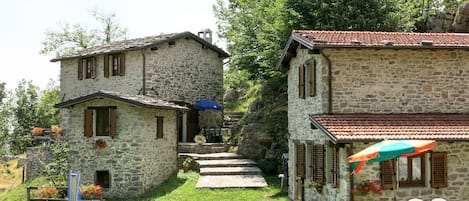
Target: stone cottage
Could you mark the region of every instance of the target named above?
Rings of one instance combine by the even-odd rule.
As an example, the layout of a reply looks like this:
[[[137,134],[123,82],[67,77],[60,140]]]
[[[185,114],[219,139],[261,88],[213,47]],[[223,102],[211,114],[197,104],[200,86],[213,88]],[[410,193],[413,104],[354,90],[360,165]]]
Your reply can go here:
[[[82,50],[69,55],[51,60],[60,62],[60,85],[62,102],[55,106],[61,108],[61,123],[70,146],[70,169],[82,171],[82,181],[103,184],[106,197],[127,197],[139,195],[164,181],[177,170],[177,142],[192,141],[194,135],[199,132],[199,114],[191,106],[199,100],[212,99],[221,102],[223,91],[223,59],[229,57],[227,53],[211,43],[211,32],[205,31],[197,36],[189,32],[162,35],[119,41]]]
[[[447,200],[469,200],[468,167],[469,153],[469,84],[466,80],[469,75],[469,34],[443,33],[403,33],[336,31],[317,31],[295,30],[291,37],[278,64],[278,68],[288,72],[288,92],[289,168],[289,197],[295,200],[322,200],[326,201],[339,200],[407,200],[411,198],[419,198],[425,200],[441,197]],[[351,168],[346,157],[384,139],[422,139],[437,140],[437,146],[432,151],[416,156],[378,163],[366,163],[358,174],[351,175]],[[358,183],[368,180],[376,181],[385,188],[379,193],[351,193]],[[396,179],[392,180],[392,175],[397,173]]]

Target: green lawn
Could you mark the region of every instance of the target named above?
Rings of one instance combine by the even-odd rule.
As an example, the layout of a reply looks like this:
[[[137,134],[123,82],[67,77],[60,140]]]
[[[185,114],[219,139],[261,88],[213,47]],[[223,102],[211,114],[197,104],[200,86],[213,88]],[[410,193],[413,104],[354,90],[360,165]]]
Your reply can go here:
[[[222,189],[194,189],[199,176],[198,173],[192,172],[185,173],[180,171],[177,176],[174,176],[159,187],[140,197],[132,199],[107,199],[107,201],[164,201],[251,201],[274,200],[285,201],[289,200],[286,192],[280,190],[279,179],[275,176],[267,176],[265,177],[269,185],[268,187],[257,189],[242,188]]]
[[[175,175],[159,187],[154,189],[141,197],[129,199],[106,199],[106,201],[187,201],[253,201],[272,200],[285,201],[289,200],[286,193],[280,189],[279,179],[275,176],[267,176],[265,177],[269,185],[268,187],[257,189],[242,188],[224,189],[194,189],[199,176],[197,172],[190,172],[186,173],[179,171],[177,175]],[[45,178],[38,178],[20,185],[8,192],[0,196],[0,201],[26,201],[26,186],[39,186],[46,183]]]

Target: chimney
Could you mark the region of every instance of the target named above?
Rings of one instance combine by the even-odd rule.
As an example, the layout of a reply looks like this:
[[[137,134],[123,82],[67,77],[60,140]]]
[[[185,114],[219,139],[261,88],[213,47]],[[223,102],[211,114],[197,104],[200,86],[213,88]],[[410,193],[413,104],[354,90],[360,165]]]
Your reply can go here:
[[[209,43],[212,44],[212,31],[209,29],[204,29],[202,30],[197,33],[198,37],[202,38],[203,39]]]

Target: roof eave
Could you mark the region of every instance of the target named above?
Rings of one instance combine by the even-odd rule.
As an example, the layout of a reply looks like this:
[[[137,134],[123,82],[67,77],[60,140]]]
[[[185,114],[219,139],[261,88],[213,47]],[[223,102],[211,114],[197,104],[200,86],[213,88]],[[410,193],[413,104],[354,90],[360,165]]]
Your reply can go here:
[[[144,49],[154,47],[170,41],[179,39],[189,37],[207,47],[218,53],[220,58],[227,58],[231,56],[223,50],[212,44],[197,36],[190,32],[186,31],[186,32],[179,33],[167,38],[163,39],[151,44],[142,46],[127,48],[128,49],[117,50],[106,52],[101,52],[93,54],[91,54],[76,56],[57,58],[51,59],[50,62],[55,62],[64,60],[80,58],[85,57],[90,57],[99,55],[108,54],[118,53],[136,50]]]
[[[344,142],[338,141],[338,140],[336,136],[335,136],[331,133],[324,127],[311,116],[309,116],[309,118],[311,122],[314,126],[322,131],[331,139],[332,143],[336,144],[338,143],[342,143]]]
[[[292,33],[292,34],[287,43],[284,49],[279,61],[276,66],[276,69],[280,71],[285,71],[289,70],[289,64],[292,58],[297,56],[296,55],[296,49],[300,44],[310,49],[314,49],[314,45],[306,41]]]

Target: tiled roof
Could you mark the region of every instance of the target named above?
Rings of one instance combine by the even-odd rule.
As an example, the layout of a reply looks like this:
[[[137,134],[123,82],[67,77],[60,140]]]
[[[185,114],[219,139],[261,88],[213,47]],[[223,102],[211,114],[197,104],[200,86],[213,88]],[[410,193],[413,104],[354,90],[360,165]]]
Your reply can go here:
[[[101,90],[94,93],[84,96],[79,97],[62,102],[55,105],[55,107],[60,108],[64,108],[72,106],[81,103],[96,99],[106,98],[118,101],[137,106],[141,107],[150,108],[156,108],[185,111],[190,110],[186,107],[180,106],[176,104],[165,101],[155,98],[147,96],[139,95],[131,95],[115,92]]]
[[[469,48],[469,34],[465,33],[415,33],[393,32],[379,32],[357,31],[322,31],[300,30],[293,30],[293,37],[297,37],[298,40],[303,40],[313,46],[320,47],[377,47],[400,48]]]
[[[325,132],[334,142],[375,141],[397,139],[436,140],[445,141],[456,141],[469,140],[469,115],[463,114],[344,114],[330,115],[325,114],[321,115],[311,115],[310,119],[315,126]]]
[[[182,38],[189,38],[193,39],[202,44],[206,47],[211,49],[220,54],[220,56],[225,58],[229,57],[228,53],[214,45],[195,35],[189,32],[183,32],[181,33],[176,33],[166,34],[126,40],[111,42],[113,43],[96,46],[84,49],[63,57],[56,58],[51,60],[53,62],[67,59],[71,59],[81,57],[92,56],[101,54],[116,53],[133,50],[137,50],[147,48],[155,47],[163,43]]]

